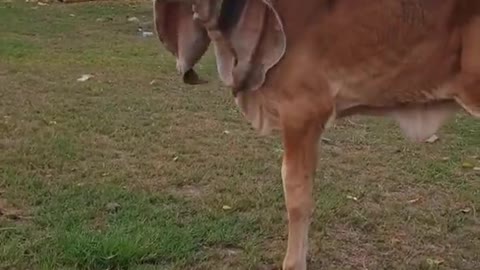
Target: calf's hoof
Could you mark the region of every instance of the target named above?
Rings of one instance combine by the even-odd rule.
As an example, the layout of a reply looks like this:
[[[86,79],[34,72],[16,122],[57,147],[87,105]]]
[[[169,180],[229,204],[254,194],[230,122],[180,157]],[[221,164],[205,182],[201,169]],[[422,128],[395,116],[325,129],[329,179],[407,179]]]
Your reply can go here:
[[[285,260],[283,264],[282,270],[307,270],[306,262],[295,261],[291,261]]]

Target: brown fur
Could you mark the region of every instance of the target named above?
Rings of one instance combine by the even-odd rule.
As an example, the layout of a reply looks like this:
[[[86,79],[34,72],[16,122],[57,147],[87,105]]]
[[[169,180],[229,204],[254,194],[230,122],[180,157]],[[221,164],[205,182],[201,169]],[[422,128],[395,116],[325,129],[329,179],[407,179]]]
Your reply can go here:
[[[317,156],[315,146],[329,120],[356,114],[368,114],[393,117],[397,121],[407,137],[416,141],[422,141],[437,131],[448,118],[463,108],[473,116],[480,117],[480,0],[306,0],[299,2],[288,0],[272,1],[282,21],[287,44],[283,58],[269,70],[261,87],[253,91],[248,90],[237,93],[236,101],[248,120],[258,129],[266,133],[275,129],[281,131],[285,149],[282,170],[289,223],[288,249],[282,269],[306,270],[307,237],[312,209],[312,182]]]

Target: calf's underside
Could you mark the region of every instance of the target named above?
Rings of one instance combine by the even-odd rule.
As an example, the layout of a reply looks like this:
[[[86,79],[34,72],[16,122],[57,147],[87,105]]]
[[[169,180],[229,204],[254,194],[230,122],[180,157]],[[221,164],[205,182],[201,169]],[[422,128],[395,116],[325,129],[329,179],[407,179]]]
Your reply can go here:
[[[282,129],[281,116],[289,113],[286,108],[296,115],[313,113],[331,107],[331,119],[358,114],[366,114],[393,117],[408,138],[417,141],[424,140],[436,132],[449,117],[461,108],[480,118],[480,3],[474,0],[448,0],[440,2],[431,0],[391,1],[374,2],[366,0],[306,1],[292,9],[292,1],[249,0],[201,1],[170,2],[157,0],[155,4],[157,31],[162,41],[177,57],[179,71],[187,75],[212,42],[215,48],[220,78],[229,86],[236,89],[236,102],[252,125],[262,133],[267,135],[271,130]],[[297,101],[297,107],[288,106]],[[196,15],[191,11],[192,2]],[[222,3],[226,9],[220,9]]]
[[[300,33],[294,33],[289,26],[289,18],[298,22],[296,15],[287,10],[288,5],[279,3],[280,14],[284,15],[285,26],[288,44],[286,55],[271,73],[263,88],[256,92],[245,92],[237,98],[246,115],[257,128],[267,130],[274,128],[282,129],[281,115],[294,114],[297,122],[304,115],[318,114],[331,108],[331,118],[338,118],[358,114],[362,114],[391,117],[396,120],[406,137],[414,141],[423,141],[432,135],[457,111],[464,109],[473,116],[480,117],[480,20],[479,3],[472,1],[410,1],[415,6],[406,6],[400,1],[384,1],[373,5],[371,1],[352,1],[344,0],[327,7],[323,6],[318,13],[323,15],[306,20]],[[299,103],[292,108],[291,103]]]

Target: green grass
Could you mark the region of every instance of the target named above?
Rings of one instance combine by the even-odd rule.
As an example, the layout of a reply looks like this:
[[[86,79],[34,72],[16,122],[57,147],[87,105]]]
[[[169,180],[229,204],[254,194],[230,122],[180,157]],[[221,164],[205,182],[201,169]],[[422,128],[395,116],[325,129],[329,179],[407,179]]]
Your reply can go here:
[[[30,200],[34,201],[36,211],[32,214],[36,217],[31,225],[22,224],[18,227],[14,224],[2,234],[1,240],[5,248],[1,254],[2,262],[27,268],[31,262],[46,269],[51,269],[61,265],[67,265],[93,269],[122,268],[135,264],[157,264],[180,263],[196,255],[196,251],[206,246],[236,246],[241,231],[255,228],[254,220],[226,214],[216,211],[216,213],[201,213],[194,211],[192,205],[179,198],[167,195],[154,195],[141,192],[132,193],[118,186],[104,184],[100,187],[93,185],[66,185],[48,186],[33,178],[22,179],[12,173],[5,173],[6,188],[26,190],[36,194]],[[118,206],[114,208],[108,206],[113,202]],[[250,241],[255,241],[254,234]]]
[[[156,38],[142,38],[137,32],[138,24],[127,22],[126,16],[137,16],[146,30],[152,30],[150,3],[122,2],[38,5],[19,0],[0,4],[0,269],[271,269],[280,265],[286,245],[286,221],[280,175],[281,148],[280,139],[259,137],[237,110],[229,92],[218,81],[212,54],[207,55],[199,66],[199,72],[210,80],[210,84],[192,87],[184,85],[176,74],[174,58],[162,49]],[[464,162],[480,167],[480,123],[476,120],[460,115],[438,134],[442,140],[434,144],[412,144],[406,141],[392,120],[361,117],[339,121],[324,135],[332,140],[332,144],[323,144],[315,186],[316,210],[311,232],[311,249],[309,262],[311,269],[480,269],[480,174],[471,168],[464,168]],[[75,81],[83,74],[94,74],[93,78],[83,83]]]

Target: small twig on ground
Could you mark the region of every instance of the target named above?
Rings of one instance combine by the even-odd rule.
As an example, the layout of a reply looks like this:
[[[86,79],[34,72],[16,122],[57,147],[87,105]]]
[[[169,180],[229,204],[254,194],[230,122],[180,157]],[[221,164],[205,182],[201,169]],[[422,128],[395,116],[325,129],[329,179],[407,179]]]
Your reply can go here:
[[[19,228],[16,227],[2,227],[4,228],[0,228],[0,231],[17,230]]]
[[[363,127],[365,125],[359,124],[349,119],[346,119],[346,121],[350,124],[354,126],[359,126]]]

